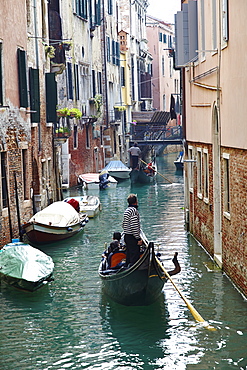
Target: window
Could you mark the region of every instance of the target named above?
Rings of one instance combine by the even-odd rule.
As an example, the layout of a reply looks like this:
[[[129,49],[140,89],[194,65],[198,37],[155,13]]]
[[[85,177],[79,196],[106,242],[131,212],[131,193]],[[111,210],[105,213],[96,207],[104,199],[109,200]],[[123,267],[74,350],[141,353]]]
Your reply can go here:
[[[198,148],[197,151],[197,194],[199,198],[202,198],[202,153],[200,148]]]
[[[90,144],[89,131],[89,127],[90,126],[86,125],[86,148],[89,149],[90,148]]]
[[[166,43],[167,42],[167,38],[166,34],[163,34],[163,43]]]
[[[99,71],[98,74],[98,93],[101,94],[102,94],[102,72]]]
[[[113,5],[112,1],[114,0],[108,0],[108,14],[111,15],[113,14]]]
[[[222,0],[222,38],[224,42],[227,42],[228,40],[228,0]]]
[[[73,136],[73,146],[75,150],[78,146],[78,129],[77,125],[74,125]]]
[[[29,199],[28,184],[28,150],[26,149],[22,149],[22,163],[23,181],[23,188],[24,198],[25,200]]]
[[[81,101],[83,101],[85,103],[87,101],[88,97],[89,86],[91,86],[90,80],[90,76],[88,74],[88,65],[86,65],[82,64],[81,66],[80,64],[80,95]]]
[[[28,106],[28,95],[27,82],[26,63],[26,52],[20,49],[17,49],[18,69],[18,75],[19,89],[19,93],[20,107],[24,107],[27,108]]]
[[[99,0],[95,0],[95,22],[97,25],[101,25],[101,1]]]
[[[203,154],[203,165],[204,163],[203,171],[204,177],[203,175],[204,183],[204,201],[207,203],[209,199],[209,180],[208,157],[208,150],[206,149],[204,149]]]
[[[200,13],[201,19],[201,48],[202,52],[201,55],[203,61],[205,58],[205,19],[204,4],[204,0],[201,0],[201,15]]]
[[[125,68],[121,66],[121,86],[124,87],[125,85]]]
[[[44,159],[41,160],[42,166],[42,188],[45,189],[46,189],[47,182],[46,175],[47,177],[46,170],[46,160]]]
[[[76,14],[80,16],[85,19],[87,19],[88,15],[87,14],[87,0],[76,0]]]
[[[230,155],[226,153],[223,153],[223,203],[224,215],[229,217],[230,215]]]
[[[107,36],[106,38],[107,46],[107,61],[110,62],[111,60],[111,54],[110,41],[110,37]]]
[[[217,49],[217,7],[216,0],[212,0],[212,49],[215,50]]]
[[[159,41],[162,42],[162,33],[159,33]]]
[[[2,152],[0,153],[1,157],[1,184],[2,192],[1,194],[2,208],[6,208],[8,205],[8,190],[7,171],[7,154],[6,152]]]
[[[162,57],[162,75],[165,76],[165,63],[164,54]]]
[[[95,70],[92,69],[92,96],[93,98],[96,94],[96,77]]]
[[[194,170],[193,153],[193,148],[192,146],[188,146],[188,159],[189,161],[187,165],[188,171],[188,183],[190,192],[193,192],[194,182],[193,180],[194,176]]]

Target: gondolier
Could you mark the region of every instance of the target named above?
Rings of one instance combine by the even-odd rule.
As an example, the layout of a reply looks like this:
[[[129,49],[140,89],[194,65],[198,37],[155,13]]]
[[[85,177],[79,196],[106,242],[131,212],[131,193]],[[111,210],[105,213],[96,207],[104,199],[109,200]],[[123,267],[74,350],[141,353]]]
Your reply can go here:
[[[141,229],[140,224],[140,216],[138,210],[138,200],[136,194],[130,194],[127,199],[128,203],[128,208],[124,211],[123,221],[122,225],[124,233],[124,238],[126,245],[126,262],[127,266],[132,266],[140,257],[140,247],[142,244],[142,240],[140,236]]]

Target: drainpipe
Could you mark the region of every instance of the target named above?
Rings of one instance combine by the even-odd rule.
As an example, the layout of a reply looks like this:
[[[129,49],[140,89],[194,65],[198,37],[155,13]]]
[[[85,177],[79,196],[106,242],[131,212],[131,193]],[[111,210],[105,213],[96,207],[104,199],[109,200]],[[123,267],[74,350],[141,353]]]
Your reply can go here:
[[[109,125],[109,119],[108,100],[108,87],[107,68],[107,63],[106,54],[107,50],[106,39],[106,35],[105,16],[105,2],[106,1],[102,0],[102,23],[103,41],[103,63],[104,69],[105,87],[105,106],[106,104],[105,111],[106,126],[108,129]]]
[[[39,71],[39,56],[38,43],[38,39],[37,22],[37,1],[35,0],[33,0],[34,24],[35,42],[35,51],[36,63],[36,67]],[[41,126],[39,121],[38,128],[38,147],[39,153],[41,150]]]

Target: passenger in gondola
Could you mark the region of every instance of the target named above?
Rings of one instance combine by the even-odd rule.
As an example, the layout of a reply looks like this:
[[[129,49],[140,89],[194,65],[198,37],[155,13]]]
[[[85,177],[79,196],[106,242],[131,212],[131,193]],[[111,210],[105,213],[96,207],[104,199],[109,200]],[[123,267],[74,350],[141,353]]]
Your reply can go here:
[[[144,170],[145,173],[149,176],[153,176],[155,172],[155,170],[152,165],[152,162],[150,162],[150,164],[149,162]]]
[[[126,258],[125,252],[125,248],[121,241],[122,236],[120,232],[114,232],[113,235],[113,240],[110,244],[106,251],[103,253],[102,257],[105,258],[107,265],[108,263],[108,268],[114,268],[116,269],[122,267],[125,263],[126,261],[125,256]],[[124,260],[123,262],[121,261]]]
[[[126,263],[127,267],[132,266],[140,257],[140,247],[143,242],[140,235],[141,230],[140,223],[140,216],[138,210],[138,200],[136,194],[130,194],[127,199],[128,202],[128,206],[124,213],[122,226],[123,226],[124,235],[124,239],[126,246]]]

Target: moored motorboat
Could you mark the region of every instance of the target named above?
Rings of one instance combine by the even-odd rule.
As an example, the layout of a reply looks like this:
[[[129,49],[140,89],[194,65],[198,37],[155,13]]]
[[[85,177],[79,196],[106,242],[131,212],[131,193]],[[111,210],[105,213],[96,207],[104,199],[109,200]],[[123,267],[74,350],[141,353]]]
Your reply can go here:
[[[16,288],[33,292],[53,280],[52,276],[54,267],[54,264],[51,257],[39,250],[25,243],[15,241],[4,246],[0,251],[0,276],[2,281]]]
[[[114,253],[111,259],[114,255],[114,262],[110,261],[103,257],[98,270],[99,275],[102,281],[102,286],[103,290],[110,298],[118,303],[129,306],[139,306],[151,304],[157,300],[161,293],[164,285],[167,279],[162,268],[162,265],[154,251],[154,244],[152,242],[147,243],[147,247],[143,247],[140,258],[132,267],[124,267],[125,254],[125,250],[120,250]],[[168,273],[173,276],[181,270],[177,260],[177,253],[172,260],[176,268]]]
[[[68,197],[63,200],[66,202],[68,202],[74,199],[79,202],[79,212],[82,213],[86,213],[89,218],[93,218],[94,217],[99,213],[101,209],[101,205],[100,200],[97,196],[89,195],[81,195],[83,196]]]
[[[88,220],[87,214],[82,214],[77,212],[73,206],[66,202],[62,201],[58,201],[53,203],[47,207],[42,210],[38,212],[26,223],[22,225],[23,231],[26,235],[30,244],[37,245],[47,244],[52,243],[63,240],[69,238],[82,231]]]
[[[78,182],[82,185],[84,189],[89,190],[96,190],[111,189],[115,189],[117,185],[117,180],[105,172],[100,174],[96,173],[88,173],[82,174],[78,176]]]
[[[109,175],[110,175],[116,179],[119,180],[125,180],[130,178],[129,176],[131,171],[123,162],[119,160],[114,160],[116,161],[110,161],[106,166],[104,169],[104,170],[108,171]]]
[[[177,158],[174,162],[175,165],[177,170],[181,170],[179,171],[183,170],[184,164],[183,151],[181,151],[178,156]]]

